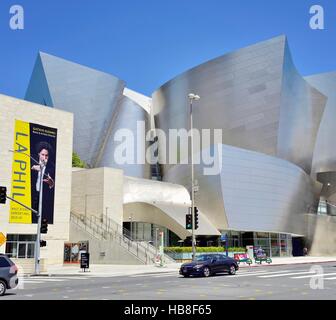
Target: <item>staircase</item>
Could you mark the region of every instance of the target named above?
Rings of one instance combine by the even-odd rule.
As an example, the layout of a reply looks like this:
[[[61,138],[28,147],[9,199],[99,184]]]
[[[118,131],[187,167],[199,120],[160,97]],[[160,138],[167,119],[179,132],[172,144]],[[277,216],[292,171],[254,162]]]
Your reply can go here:
[[[71,221],[83,230],[84,230],[97,240],[110,241],[126,250],[143,264],[155,264],[158,251],[154,246],[149,243],[136,241],[132,240],[129,231],[111,219],[105,216],[101,219],[95,216],[86,217],[77,213],[71,212]],[[176,261],[167,255],[164,255],[164,263],[176,263]]]

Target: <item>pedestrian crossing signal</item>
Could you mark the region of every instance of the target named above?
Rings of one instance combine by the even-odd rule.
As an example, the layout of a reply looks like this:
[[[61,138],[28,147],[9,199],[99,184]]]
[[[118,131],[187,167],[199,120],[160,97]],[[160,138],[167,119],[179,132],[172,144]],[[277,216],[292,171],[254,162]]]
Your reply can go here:
[[[45,240],[41,240],[40,243],[40,247],[46,247],[47,243]]]

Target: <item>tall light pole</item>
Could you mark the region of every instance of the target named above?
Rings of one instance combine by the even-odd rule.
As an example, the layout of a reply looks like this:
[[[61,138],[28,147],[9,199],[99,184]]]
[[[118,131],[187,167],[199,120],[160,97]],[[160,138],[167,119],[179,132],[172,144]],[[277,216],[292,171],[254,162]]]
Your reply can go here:
[[[200,96],[197,95],[191,92],[188,96],[190,104],[190,120],[191,142],[191,199],[192,221],[192,260],[194,261],[196,257],[196,247],[195,226],[195,206],[194,187],[194,158],[193,137],[193,113],[192,115],[193,107],[193,102],[196,101],[200,100]]]
[[[42,211],[43,205],[42,207],[43,197],[43,184],[44,172],[46,167],[44,161],[39,162],[40,170],[40,174],[39,195],[39,199],[38,216],[38,220],[37,235],[35,253],[35,274],[39,274],[40,272],[40,249],[41,231]]]

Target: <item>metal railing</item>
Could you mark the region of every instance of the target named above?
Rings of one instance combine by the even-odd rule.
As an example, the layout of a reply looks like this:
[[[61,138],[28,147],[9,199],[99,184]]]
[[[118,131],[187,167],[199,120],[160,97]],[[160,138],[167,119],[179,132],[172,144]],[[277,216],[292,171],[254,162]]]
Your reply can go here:
[[[142,247],[152,254],[153,258],[153,262],[158,254],[158,249],[148,241],[141,241],[134,239],[130,231],[119,224],[111,218],[103,214],[100,218],[96,216],[91,216],[91,219],[94,219],[97,224],[101,223],[103,228],[108,232],[112,232],[112,233],[116,232],[125,237],[131,241],[138,243]],[[165,255],[164,260],[165,258],[166,262],[175,263],[176,261],[169,255]],[[153,242],[155,241],[150,241]]]
[[[71,212],[71,218],[73,222],[79,226],[87,231],[90,235],[99,240],[105,240],[112,241],[118,244],[136,257],[145,264],[150,264],[155,262],[157,254],[157,251],[155,247],[148,243],[144,243],[132,240],[129,230],[126,229],[113,220],[105,216],[102,219],[96,216],[85,217],[85,215],[76,214],[75,212]],[[165,259],[171,262],[176,262],[166,254]]]
[[[117,232],[107,232],[101,225],[97,223],[96,219],[91,218],[87,219],[83,216],[79,216],[71,212],[71,220],[80,227],[82,228],[92,236],[98,240],[102,240],[111,241],[118,244],[141,261],[142,263],[147,264],[154,262],[154,257],[143,247],[137,243],[123,236]]]

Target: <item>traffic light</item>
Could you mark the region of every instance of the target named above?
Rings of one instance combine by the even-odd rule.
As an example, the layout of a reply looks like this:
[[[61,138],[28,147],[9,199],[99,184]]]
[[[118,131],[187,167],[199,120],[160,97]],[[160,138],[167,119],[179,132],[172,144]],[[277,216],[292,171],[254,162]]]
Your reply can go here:
[[[46,247],[47,243],[45,240],[41,240],[40,243],[40,247]]]
[[[192,228],[192,214],[187,214],[186,217],[186,228],[187,230],[191,230]]]
[[[194,212],[195,216],[194,214],[195,224],[195,230],[197,230],[199,226],[199,220],[198,211],[199,211],[197,207],[194,207]]]
[[[1,204],[5,204],[6,203],[6,199],[7,189],[6,187],[0,186],[0,202]]]
[[[40,230],[41,234],[46,234],[48,231],[48,220],[44,218],[43,217],[41,224],[41,228]]]

